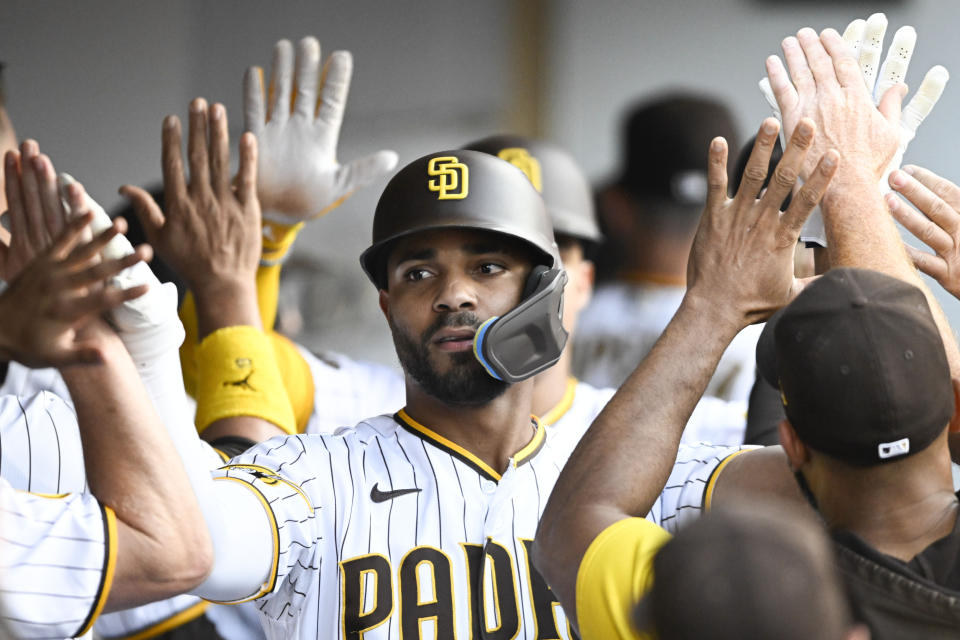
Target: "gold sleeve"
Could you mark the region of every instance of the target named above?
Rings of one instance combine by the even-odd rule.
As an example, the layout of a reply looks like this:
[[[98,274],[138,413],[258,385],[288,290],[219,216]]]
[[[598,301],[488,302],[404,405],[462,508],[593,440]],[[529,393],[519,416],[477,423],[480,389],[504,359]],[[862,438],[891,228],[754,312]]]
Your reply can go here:
[[[644,638],[635,631],[632,624],[632,610],[641,597],[651,588],[653,579],[653,559],[658,551],[671,538],[670,534],[657,525],[643,518],[627,518],[610,525],[596,537],[586,551],[579,567],[576,586],[576,611],[582,640]]]

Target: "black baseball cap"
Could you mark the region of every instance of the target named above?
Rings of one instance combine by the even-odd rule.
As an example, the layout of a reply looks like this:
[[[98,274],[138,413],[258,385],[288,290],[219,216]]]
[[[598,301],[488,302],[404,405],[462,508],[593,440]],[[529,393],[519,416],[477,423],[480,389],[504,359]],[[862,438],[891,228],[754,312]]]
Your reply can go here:
[[[623,169],[615,183],[635,196],[652,196],[668,199],[684,205],[702,205],[706,196],[706,169],[709,145],[714,137],[721,136],[726,139],[732,154],[738,145],[734,116],[728,108],[718,100],[707,96],[682,92],[675,92],[662,95],[634,107],[628,112],[623,128]]]
[[[909,283],[871,270],[838,267],[827,272],[769,320],[757,344],[757,367],[763,377],[780,391],[786,414],[801,441],[816,450],[853,465],[868,466],[895,461],[925,449],[946,427],[954,412],[954,398],[949,367],[942,340],[922,290]]]

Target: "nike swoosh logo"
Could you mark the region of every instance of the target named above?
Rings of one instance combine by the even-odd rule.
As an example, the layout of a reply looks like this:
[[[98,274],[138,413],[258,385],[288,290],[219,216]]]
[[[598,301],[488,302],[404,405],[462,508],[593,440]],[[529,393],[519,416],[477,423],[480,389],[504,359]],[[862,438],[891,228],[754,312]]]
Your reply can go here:
[[[419,488],[413,488],[399,489],[387,491],[382,491],[378,489],[378,482],[372,489],[370,495],[371,500],[376,503],[382,503],[396,498],[406,494],[415,493],[422,490]]]

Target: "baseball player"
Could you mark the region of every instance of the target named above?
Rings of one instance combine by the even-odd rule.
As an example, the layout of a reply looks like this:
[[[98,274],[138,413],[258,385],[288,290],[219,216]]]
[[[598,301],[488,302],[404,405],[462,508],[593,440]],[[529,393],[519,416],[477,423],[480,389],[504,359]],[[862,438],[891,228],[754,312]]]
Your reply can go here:
[[[333,106],[345,103],[345,83],[329,82],[346,71],[329,74],[320,99],[331,104],[324,107],[333,117],[302,113],[292,102],[288,109],[275,104],[270,119],[263,121],[261,71],[252,68],[246,76],[246,125],[271,152],[260,154],[258,189],[265,210],[275,211],[264,215],[264,251],[257,277],[258,299],[263,327],[273,326],[280,267],[304,221],[331,209],[342,191],[327,192],[314,184],[305,184],[295,168],[302,165],[328,166],[327,173],[352,170],[328,163],[326,144],[333,144],[343,111]],[[585,246],[600,240],[589,185],[570,156],[551,144],[513,136],[494,136],[465,146],[498,156],[522,169],[543,197],[559,240],[561,257],[568,277],[563,314],[566,331],[573,334],[579,312],[589,301],[593,280],[593,265],[584,255]],[[405,400],[402,379],[392,368],[354,361],[339,354],[316,355],[278,335],[271,336],[301,431],[326,434],[370,415],[395,411]],[[533,409],[547,427],[563,421],[556,431],[570,449],[615,390],[595,388],[571,377],[571,349],[569,344],[560,361],[537,378]],[[706,398],[698,406],[685,433],[685,442],[742,443],[746,404]],[[278,94],[289,94],[293,62],[289,41],[279,41],[275,49],[271,86],[280,87]],[[320,71],[317,40],[307,37],[299,43],[296,58],[296,77],[312,77]],[[196,320],[191,298],[180,312],[189,333],[182,353],[188,388],[193,389],[193,350]],[[352,165],[391,167],[389,152],[379,152]],[[290,136],[300,136],[303,128],[315,130],[316,144],[296,142]],[[348,63],[345,52],[336,52],[327,61],[332,70]],[[291,209],[289,202],[311,202],[311,206]]]
[[[14,199],[10,204],[12,238],[0,248],[0,264],[7,268],[20,261],[23,267],[0,296],[0,354],[34,365],[59,365],[75,401],[80,431],[87,446],[86,461],[94,493],[38,494],[13,490],[5,479],[0,480],[0,551],[4,568],[0,593],[0,620],[15,637],[71,637],[85,634],[101,612],[167,596],[190,588],[203,580],[211,561],[210,541],[178,455],[156,414],[146,406],[150,401],[122,341],[96,316],[146,293],[147,286],[93,288],[89,285],[120,275],[149,254],[143,249],[97,263],[92,260],[101,252],[106,252],[123,225],[111,224],[89,243],[77,245],[94,216],[82,207],[82,189],[75,184],[66,191],[79,216],[57,228],[46,227],[38,209],[26,210]],[[52,237],[50,247],[30,253],[18,238],[45,227]],[[7,193],[20,194],[19,159],[14,151],[6,156]]]
[[[539,516],[567,453],[551,447],[543,425],[531,417],[533,376],[558,360],[565,338],[560,315],[564,276],[541,197],[522,173],[502,160],[470,150],[433,153],[409,164],[387,185],[376,210],[373,245],[362,256],[363,267],[376,286],[404,368],[407,399],[404,409],[328,435],[290,435],[256,445],[219,471],[211,489],[225,527],[210,530],[218,554],[212,574],[195,593],[216,601],[256,601],[268,637],[375,637],[480,635],[571,637],[555,598],[529,562],[529,548]],[[228,254],[234,266],[200,274],[205,234],[184,229],[184,225],[227,225],[216,217],[231,216],[248,228],[259,222],[247,172],[236,194],[225,187],[224,163],[201,164],[204,157],[225,157],[226,119],[222,106],[193,102],[188,145],[193,185],[188,191],[179,162],[179,124],[171,117],[163,131],[168,210],[163,218],[145,192],[127,188],[165,259],[194,286],[201,342],[197,348],[198,428],[226,433],[256,433],[260,418],[284,429],[290,420],[268,404],[282,385],[250,286],[261,253],[244,241]],[[668,527],[698,510],[708,478],[736,447],[693,450],[678,463],[674,489],[655,506],[653,518]],[[242,164],[251,160],[252,136],[241,139]],[[236,304],[231,310],[215,302],[228,299]]]

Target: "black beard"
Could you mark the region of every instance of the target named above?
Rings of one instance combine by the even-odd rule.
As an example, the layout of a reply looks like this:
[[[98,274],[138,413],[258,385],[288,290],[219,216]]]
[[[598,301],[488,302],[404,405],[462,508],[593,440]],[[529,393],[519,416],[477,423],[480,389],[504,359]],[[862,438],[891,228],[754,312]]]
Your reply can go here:
[[[494,378],[486,371],[471,351],[449,354],[454,365],[445,375],[437,372],[430,363],[428,346],[433,335],[441,328],[471,326],[474,330],[482,324],[473,312],[466,311],[453,314],[443,314],[423,333],[418,342],[397,327],[391,318],[389,322],[398,358],[405,373],[412,377],[426,393],[448,406],[475,407],[483,406],[504,393],[509,385],[505,382]]]

